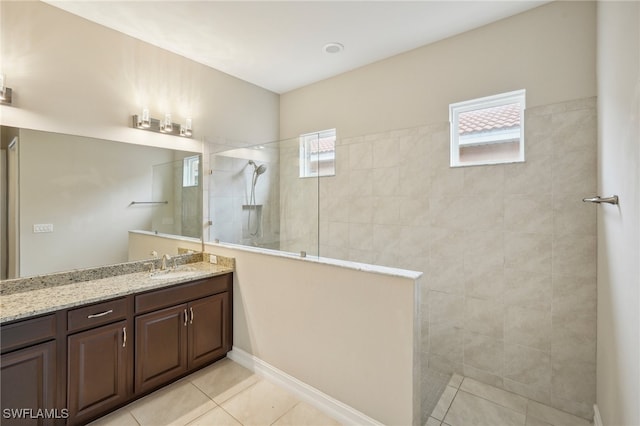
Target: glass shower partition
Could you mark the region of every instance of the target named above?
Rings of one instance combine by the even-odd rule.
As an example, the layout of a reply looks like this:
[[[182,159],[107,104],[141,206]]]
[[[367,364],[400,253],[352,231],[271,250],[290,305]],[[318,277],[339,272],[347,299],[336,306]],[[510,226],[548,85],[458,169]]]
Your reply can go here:
[[[297,138],[257,145],[245,146],[215,143],[209,145],[209,163],[211,170],[208,187],[208,208],[210,225],[205,233],[205,240],[242,245],[311,256],[319,256],[319,189],[317,176],[305,177],[301,175],[301,141]]]
[[[153,213],[151,226],[153,231],[158,233],[196,238],[201,238],[202,220],[202,168],[201,155],[194,155],[170,162],[153,166],[152,180],[152,187]]]

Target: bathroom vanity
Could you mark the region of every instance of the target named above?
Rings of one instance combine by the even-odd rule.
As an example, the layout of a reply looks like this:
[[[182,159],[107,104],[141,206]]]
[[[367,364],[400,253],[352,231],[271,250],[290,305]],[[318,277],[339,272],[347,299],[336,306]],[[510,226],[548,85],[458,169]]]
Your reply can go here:
[[[165,276],[139,272],[68,284],[34,286],[27,291],[17,292],[2,287],[1,339],[2,393],[2,424],[84,424],[225,356],[232,346],[232,268],[200,262],[190,267],[187,273],[168,272]]]

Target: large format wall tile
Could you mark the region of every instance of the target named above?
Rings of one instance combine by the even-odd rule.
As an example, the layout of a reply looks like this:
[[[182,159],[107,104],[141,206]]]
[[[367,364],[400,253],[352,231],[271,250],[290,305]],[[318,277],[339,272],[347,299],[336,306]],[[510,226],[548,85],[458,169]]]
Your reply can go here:
[[[521,345],[547,352],[549,352],[551,345],[552,323],[552,316],[550,310],[544,310],[530,309],[518,306],[510,306],[506,308],[505,323],[505,343]]]
[[[464,325],[465,329],[471,331],[498,339],[502,339],[504,335],[504,310],[501,300],[495,300],[479,299],[471,297],[465,297],[465,310],[464,314],[465,318]]]
[[[595,319],[596,208],[580,200],[596,193],[596,98],[589,98],[525,109],[525,162],[500,165],[450,168],[449,122],[337,140],[337,175],[320,179],[321,255],[424,271],[422,306],[423,364],[433,371],[457,372],[588,418],[594,401]],[[305,184],[297,175],[297,147],[281,154],[280,197],[283,236],[307,222],[294,220],[294,216],[313,216],[300,193]]]
[[[479,369],[498,376],[503,376],[504,341],[496,338],[472,332],[465,332],[464,347],[464,364]]]
[[[553,234],[554,216],[553,203],[551,197],[547,194],[520,194],[505,196],[505,208],[504,212],[505,218],[505,230],[513,232],[533,233],[542,234]]]
[[[552,173],[553,167],[551,161],[546,161],[540,160],[521,163],[504,165],[505,194],[515,195],[518,194],[552,194]]]
[[[476,195],[486,193],[493,194],[502,192],[504,185],[504,169],[499,166],[479,166],[477,167],[469,167],[463,168],[464,172],[464,181],[463,190],[466,195]]]
[[[552,369],[551,368],[551,358],[549,353],[524,346],[512,344],[505,344],[505,366],[504,377],[514,383],[510,386],[508,381],[505,381],[505,388],[510,389],[517,388],[517,384],[522,385],[521,390],[526,390],[527,397],[535,399],[542,398],[549,400],[550,393]]]
[[[510,268],[527,271],[536,272],[550,272],[552,259],[552,236],[544,234],[534,234],[505,232],[505,266]]]
[[[573,194],[579,196],[582,194],[589,194],[596,189],[596,175],[594,172],[596,169],[596,150],[586,149],[572,151],[565,155],[554,156],[553,163],[553,190],[554,194]],[[556,143],[562,143],[561,140]]]
[[[505,268],[504,274],[505,290],[503,294],[503,299],[505,306],[518,306],[526,308],[542,310],[550,310],[552,301],[552,278],[551,271],[525,271],[509,268]]]
[[[554,238],[553,245],[554,256],[553,257],[553,270],[555,274],[566,276],[576,276],[585,278],[596,277],[596,262],[597,258],[596,243],[596,236],[568,235],[566,236],[558,236]]]

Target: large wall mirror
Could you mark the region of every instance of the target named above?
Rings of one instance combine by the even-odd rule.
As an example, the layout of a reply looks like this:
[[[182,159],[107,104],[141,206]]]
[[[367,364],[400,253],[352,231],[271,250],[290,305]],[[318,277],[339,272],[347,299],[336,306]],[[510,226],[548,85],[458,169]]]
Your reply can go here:
[[[2,155],[0,166],[1,279],[17,278],[128,261],[128,245],[129,231],[138,230],[175,235],[202,240],[202,179],[200,154],[62,134],[0,126]]]

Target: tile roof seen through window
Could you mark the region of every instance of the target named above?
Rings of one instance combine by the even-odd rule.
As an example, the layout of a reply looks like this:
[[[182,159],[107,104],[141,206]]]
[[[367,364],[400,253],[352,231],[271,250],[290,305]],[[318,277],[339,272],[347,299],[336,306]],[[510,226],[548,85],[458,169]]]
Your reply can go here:
[[[511,104],[465,112],[459,114],[459,135],[465,135],[489,131],[516,128],[520,126],[520,103]]]
[[[318,153],[331,152],[335,150],[335,137],[328,137],[316,139],[309,141],[309,149],[310,153],[314,154]]]

